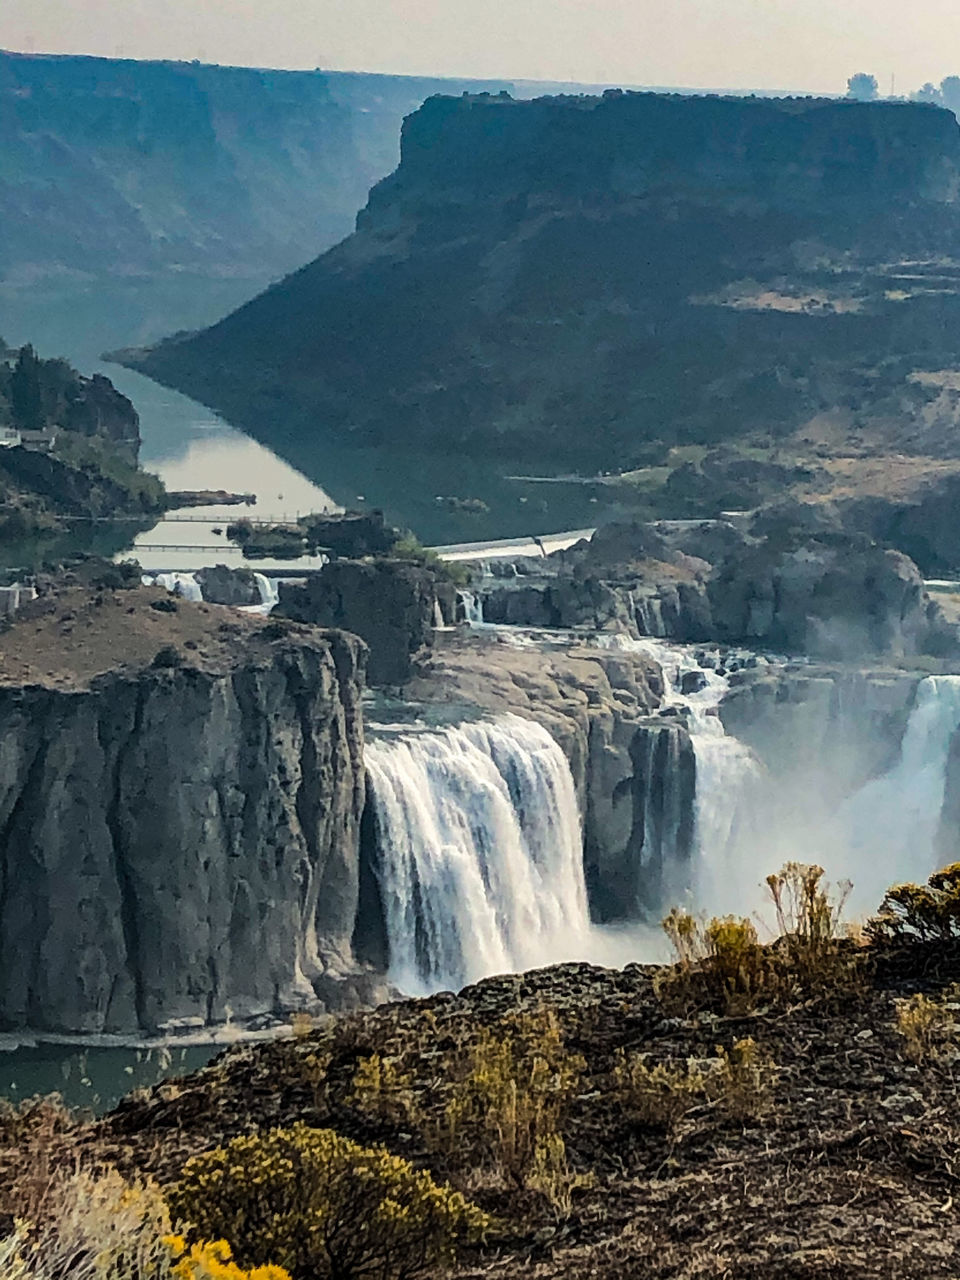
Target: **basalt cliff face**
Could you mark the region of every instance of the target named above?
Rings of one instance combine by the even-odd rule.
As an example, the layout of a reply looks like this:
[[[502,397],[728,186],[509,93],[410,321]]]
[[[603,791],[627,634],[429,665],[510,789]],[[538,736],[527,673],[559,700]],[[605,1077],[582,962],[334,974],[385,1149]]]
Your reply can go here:
[[[347,235],[370,187],[396,164],[400,120],[432,93],[494,87],[488,84],[346,73],[294,72],[185,63],[0,53],[0,283],[32,289],[43,283],[67,285],[92,278],[126,281],[182,273],[247,281],[251,292]]]
[[[0,1026],[74,1032],[131,1032],[239,1020],[332,998],[338,980],[357,976],[350,952],[358,891],[357,834],[363,798],[361,694],[365,648],[344,633],[265,627],[213,607],[178,604],[173,613],[152,608],[163,592],[74,593],[52,606],[42,600],[4,635],[0,692]],[[123,652],[127,666],[112,665],[115,653]]]
[[[614,92],[599,98],[558,97],[521,102],[494,96],[431,99],[404,123],[401,166],[373,190],[352,237],[210,329],[133,358],[137,367],[211,404],[280,446],[325,429],[360,443],[394,443],[624,467],[643,460],[651,442],[711,442],[758,430],[783,434],[830,417],[850,432],[867,427],[911,448],[945,447],[942,373],[956,362],[950,336],[960,313],[960,129],[951,113],[914,104],[700,98]]]

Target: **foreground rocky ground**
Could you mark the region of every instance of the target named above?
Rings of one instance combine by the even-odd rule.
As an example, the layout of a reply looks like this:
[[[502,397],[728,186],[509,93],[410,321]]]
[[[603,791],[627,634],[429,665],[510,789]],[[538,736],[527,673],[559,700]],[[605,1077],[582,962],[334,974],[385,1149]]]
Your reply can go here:
[[[465,1188],[497,1221],[486,1243],[460,1262],[464,1277],[649,1277],[653,1280],[859,1278],[953,1280],[960,1272],[960,1133],[956,1051],[949,1037],[917,1062],[897,1022],[898,1002],[921,988],[934,998],[960,974],[960,951],[949,945],[876,958],[870,977],[846,995],[736,1016],[679,1010],[657,995],[665,971],[633,965],[619,972],[579,964],[488,980],[458,994],[392,1004],[266,1045],[235,1048],[195,1075],[128,1099],[104,1120],[39,1136],[5,1128],[0,1156],[0,1212],[17,1213],[14,1195],[32,1143],[43,1140],[52,1162],[83,1152],[171,1182],[187,1158],[232,1136],[301,1120],[368,1143],[377,1142]],[[509,1036],[519,1017],[546,1018],[557,1018],[567,1061],[583,1060],[561,1124],[569,1166],[566,1193],[551,1199],[534,1189],[508,1188],[464,1143],[443,1149],[430,1139],[478,1035]],[[641,1054],[652,1071],[661,1063],[676,1077],[748,1036],[754,1040],[764,1066],[747,1090],[691,1100],[668,1121],[666,1104],[644,1116],[623,1101],[621,1054]],[[378,1091],[360,1087],[360,1069],[375,1054],[386,1064]]]

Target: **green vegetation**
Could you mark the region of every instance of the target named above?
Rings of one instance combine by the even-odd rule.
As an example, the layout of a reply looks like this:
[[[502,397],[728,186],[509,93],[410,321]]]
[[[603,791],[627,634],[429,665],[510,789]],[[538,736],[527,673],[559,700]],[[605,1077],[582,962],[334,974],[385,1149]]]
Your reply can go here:
[[[171,1206],[202,1235],[228,1238],[238,1256],[252,1264],[278,1258],[296,1280],[408,1280],[452,1259],[459,1244],[480,1238],[489,1225],[486,1215],[460,1195],[382,1148],[365,1148],[328,1130],[299,1125],[235,1139],[225,1146],[190,1159],[170,1196]]]
[[[471,578],[470,569],[462,563],[445,561],[433,550],[425,547],[411,531],[406,530],[391,549],[391,555],[431,569],[439,577],[461,587],[469,585]]]
[[[131,506],[147,511],[163,511],[165,504],[165,488],[159,477],[132,465],[107,442],[96,437],[87,437],[65,432],[59,435],[53,450],[53,457],[90,478],[92,485],[106,480],[125,494]]]
[[[743,1013],[765,1005],[783,1006],[802,999],[836,1004],[857,991],[864,979],[865,956],[841,933],[840,916],[850,885],[840,885],[838,898],[833,900],[822,883],[822,867],[790,862],[766,881],[780,932],[775,942],[766,946],[759,941],[755,926],[749,919],[730,916],[703,921],[675,907],[662,923],[675,950],[678,964],[663,974],[658,987],[664,1003],[679,1011],[718,1006],[731,1015]]]
[[[960,863],[954,863],[931,875],[926,885],[920,886],[910,883],[893,886],[887,891],[878,914],[867,925],[868,936],[878,943],[944,943],[960,938]]]
[[[30,345],[11,352],[0,339],[0,423],[6,447],[0,450],[0,540],[15,541],[53,534],[78,520],[158,514],[165,508],[165,490],[159,479],[140,470],[136,462],[139,446],[138,418],[132,404],[101,374],[86,379],[62,359],[40,359]]]
[[[912,1062],[939,1061],[947,1056],[957,1057],[956,1039],[960,1026],[960,988],[953,986],[935,999],[919,993],[897,1004],[896,1025],[905,1042],[904,1053]]]

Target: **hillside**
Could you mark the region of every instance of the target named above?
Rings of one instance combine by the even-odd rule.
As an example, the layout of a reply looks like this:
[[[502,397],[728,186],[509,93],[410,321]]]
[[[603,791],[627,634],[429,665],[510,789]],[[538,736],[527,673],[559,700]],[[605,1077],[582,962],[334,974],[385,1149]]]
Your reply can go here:
[[[116,1163],[130,1180],[147,1172],[194,1225],[190,1240],[225,1236],[245,1267],[281,1259],[293,1280],[324,1276],[433,1278],[452,1273],[426,1247],[430,1227],[415,1199],[409,1206],[411,1243],[384,1225],[375,1178],[355,1166],[335,1184],[312,1164],[269,1162],[274,1126],[304,1125],[385,1150],[470,1197],[488,1216],[482,1244],[461,1251],[457,1276],[674,1280],[822,1280],[953,1280],[960,1245],[956,1161],[956,937],[945,930],[936,943],[881,950],[872,966],[849,944],[825,948],[835,968],[815,974],[814,986],[769,1003],[752,998],[690,999],[710,962],[673,970],[633,964],[618,972],[575,964],[486,980],[461,992],[386,1005],[371,1013],[297,1025],[295,1038],[233,1048],[201,1072],[132,1095],[100,1123],[84,1123],[37,1101],[0,1117],[0,1213],[39,1222],[51,1249],[68,1228],[43,1221],[73,1203],[45,1173]],[[379,1237],[395,1242],[409,1269],[360,1266]],[[68,1226],[82,1240],[99,1241],[98,1220],[82,1198]],[[746,981],[747,960],[731,952],[730,988]],[[378,1150],[379,1169],[410,1169]],[[356,1205],[360,1194],[371,1207],[362,1231]],[[322,1206],[328,1233],[310,1232]],[[147,1243],[152,1220],[144,1213],[140,1237]],[[326,1262],[330,1253],[349,1260],[338,1269]],[[116,1197],[125,1184],[102,1184]],[[73,1190],[92,1199],[88,1182]]]
[[[88,536],[93,530],[92,524],[115,516],[143,516],[148,526],[165,508],[164,488],[158,478],[139,469],[139,417],[132,403],[103,375],[84,376],[63,359],[42,359],[28,345],[15,352],[0,341],[0,541],[10,542],[30,558],[19,541],[27,536],[53,534],[80,519]]]
[[[28,289],[45,282],[74,283],[88,276],[127,280],[171,273],[249,279],[251,293],[347,235],[372,183],[395,167],[400,120],[431,94],[498,85],[346,73],[291,72],[208,65],[0,53],[0,284]]]
[[[956,448],[955,325],[960,312],[960,129],[951,113],[923,105],[790,99],[699,98],[614,91],[597,98],[559,97],[520,102],[503,95],[431,99],[404,123],[401,166],[373,190],[353,236],[210,329],[129,358],[131,365],[212,405],[271,444],[281,448],[325,430],[357,443],[433,447],[609,467],[649,464],[662,444],[711,443],[735,436],[838,435],[943,454]]]

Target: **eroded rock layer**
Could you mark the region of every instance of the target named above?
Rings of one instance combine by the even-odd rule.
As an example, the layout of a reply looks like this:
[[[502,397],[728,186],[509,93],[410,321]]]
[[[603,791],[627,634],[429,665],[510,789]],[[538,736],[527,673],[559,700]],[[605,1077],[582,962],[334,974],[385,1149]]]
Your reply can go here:
[[[88,1032],[154,1030],[171,1023],[199,1025],[255,1016],[314,1001],[332,979],[353,973],[350,940],[358,893],[357,833],[363,798],[361,696],[364,648],[354,637],[236,621],[225,611],[180,603],[173,614],[152,608],[162,593],[136,591],[89,599],[16,624],[0,644],[2,670],[14,666],[6,651],[14,643],[42,657],[54,628],[65,655],[58,673],[0,685],[0,1023],[6,1027]],[[121,647],[127,629],[130,652],[158,649],[152,662],[91,674],[93,639],[84,644],[85,669],[70,669],[69,655],[74,631],[93,638],[109,629],[111,645]]]

